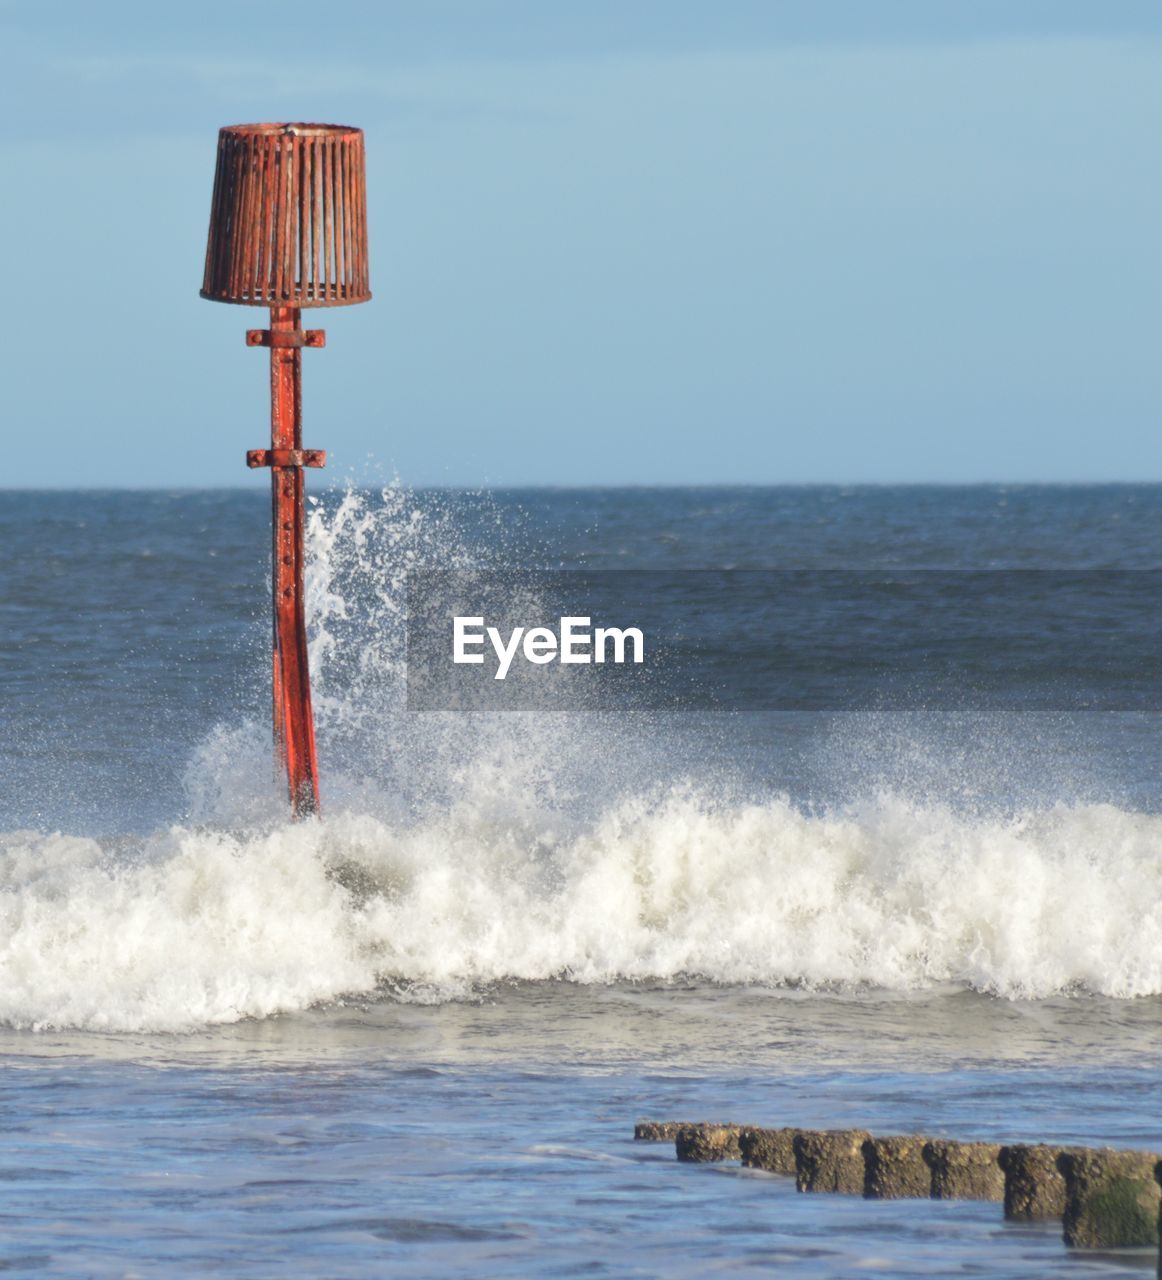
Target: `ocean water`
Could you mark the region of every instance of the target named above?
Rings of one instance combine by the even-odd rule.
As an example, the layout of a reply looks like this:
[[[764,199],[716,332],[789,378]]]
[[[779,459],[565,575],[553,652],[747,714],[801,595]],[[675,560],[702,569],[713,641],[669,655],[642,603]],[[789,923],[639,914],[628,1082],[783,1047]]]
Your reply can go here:
[[[324,818],[290,825],[269,757],[266,491],[0,493],[0,1215],[0,1270],[44,1276],[703,1276],[708,1274],[1048,1276],[1153,1272],[1150,1251],[1069,1256],[1056,1227],[1003,1224],[998,1205],[801,1196],[784,1180],[738,1168],[677,1165],[669,1148],[631,1141],[636,1119],[683,1118],[1162,1148],[1162,736],[1157,716],[1162,486],[416,492],[393,486],[321,492],[311,511],[308,591]],[[556,705],[516,711],[408,710],[406,584],[421,571],[516,567],[690,575],[689,615],[737,696],[729,709]],[[827,710],[789,709],[747,697],[774,677],[723,620],[731,574],[787,570],[933,572],[950,597],[963,570],[1010,571],[1125,641],[1097,661],[1068,626],[1041,628],[1034,663],[1011,663],[1002,689],[877,705],[868,695]],[[1011,643],[995,614],[973,631],[982,670]],[[1043,696],[1047,673],[1064,689],[1093,684],[1094,704]],[[1109,583],[1139,585],[1118,606]]]

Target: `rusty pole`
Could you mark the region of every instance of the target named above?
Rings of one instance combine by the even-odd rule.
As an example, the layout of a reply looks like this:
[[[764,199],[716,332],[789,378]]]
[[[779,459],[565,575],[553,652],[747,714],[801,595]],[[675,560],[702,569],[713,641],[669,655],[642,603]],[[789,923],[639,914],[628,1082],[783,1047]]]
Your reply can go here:
[[[270,307],[270,329],[247,330],[246,344],[271,349],[271,446],[247,453],[247,466],[272,468],[273,728],[276,759],[285,770],[293,817],[300,818],[319,812],[319,790],[304,609],[304,467],[323,467],[326,453],[302,445],[301,355],[303,347],[324,347],[323,330],[301,330],[301,307],[345,305],[369,300],[362,131],[344,126],[304,124],[260,124],[221,129],[202,296],[212,300]]]
[[[318,774],[310,691],[304,600],[304,467],[321,467],[326,463],[323,450],[303,450],[301,402],[301,346],[324,346],[324,331],[300,331],[300,309],[293,307],[272,307],[270,330],[248,330],[247,344],[269,346],[271,369],[271,448],[248,451],[248,467],[270,466],[272,479],[273,727],[276,758],[286,771],[293,814],[298,818],[319,811]]]

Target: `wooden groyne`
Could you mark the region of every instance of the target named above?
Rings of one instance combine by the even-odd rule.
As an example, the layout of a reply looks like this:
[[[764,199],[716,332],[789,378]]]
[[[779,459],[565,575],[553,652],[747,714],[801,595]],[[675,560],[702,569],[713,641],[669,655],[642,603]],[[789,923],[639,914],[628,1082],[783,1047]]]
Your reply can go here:
[[[634,1126],[635,1140],[673,1142],[679,1161],[701,1163],[738,1160],[747,1167],[795,1179],[798,1191],[861,1195],[869,1199],[970,1199],[1002,1203],[1005,1218],[1012,1220],[1061,1219],[1065,1245],[1077,1249],[1159,1246],[1159,1220],[1162,1213],[1162,1157],[1153,1152],[1039,1144],[1002,1144],[911,1135],[874,1136],[864,1129],[826,1130],[683,1121],[643,1121]]]

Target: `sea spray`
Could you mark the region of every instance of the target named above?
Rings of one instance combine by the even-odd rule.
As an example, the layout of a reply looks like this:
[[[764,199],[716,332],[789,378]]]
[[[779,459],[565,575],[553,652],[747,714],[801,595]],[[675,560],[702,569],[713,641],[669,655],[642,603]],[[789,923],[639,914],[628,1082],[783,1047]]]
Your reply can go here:
[[[187,822],[133,841],[19,832],[0,836],[0,1020],[10,1025],[178,1031],[350,998],[437,1001],[473,997],[506,980],[663,981],[693,979],[770,988],[920,990],[948,983],[1013,999],[1083,991],[1124,998],[1162,992],[1162,817],[1110,804],[1011,799],[999,810],[932,785],[895,787],[880,763],[886,748],[913,764],[934,753],[920,738],[891,744],[877,731],[847,742],[823,735],[836,758],[856,750],[875,762],[875,782],[820,801],[805,791],[733,784],[729,748],[748,728],[742,719],[597,714],[586,708],[513,714],[407,713],[404,688],[406,575],[413,567],[473,567],[529,553],[507,537],[484,499],[419,498],[396,486],[376,494],[350,490],[312,509],[310,598],[325,819],[284,826],[265,723],[222,724],[200,744],[189,765]]]
[[[708,785],[727,770],[714,763],[724,726],[684,716],[626,715],[594,709],[583,686],[568,699],[555,692],[550,706],[522,712],[464,711],[409,713],[406,697],[407,581],[420,570],[494,570],[509,565],[553,567],[552,553],[531,535],[518,511],[500,510],[486,493],[415,493],[395,483],[375,492],[350,487],[329,501],[317,501],[309,515],[310,563],[308,601],[320,755],[327,812],[341,807],[402,823],[427,820],[469,794],[478,807],[489,806],[502,824],[511,816],[530,820],[530,805],[553,832],[559,832],[566,813],[587,822],[616,800],[691,775]]]

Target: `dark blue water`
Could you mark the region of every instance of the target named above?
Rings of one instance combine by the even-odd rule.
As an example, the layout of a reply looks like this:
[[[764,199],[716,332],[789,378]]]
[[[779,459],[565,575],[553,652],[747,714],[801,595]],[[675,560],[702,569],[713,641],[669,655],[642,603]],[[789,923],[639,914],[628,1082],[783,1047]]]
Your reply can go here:
[[[6,726],[0,809],[13,825],[59,825],[81,832],[143,830],[190,813],[184,781],[192,754],[214,727],[265,717],[267,700],[266,505],[259,491],[8,493],[0,505],[0,533],[6,553],[0,572],[0,666]],[[1087,584],[1098,584],[1103,571],[1158,570],[1162,545],[1162,487],[1096,487],[550,490],[413,494],[364,532],[363,554],[384,558],[410,532],[409,568],[497,567],[656,571],[637,582],[668,584],[688,570],[1088,570]],[[1096,773],[1105,795],[1156,807],[1161,770],[1150,716],[1071,717],[1058,713],[1048,734],[1036,733],[1036,751],[1053,738],[1069,756],[1070,787],[1082,785],[1079,773]],[[714,672],[743,690],[731,705],[761,709],[775,679],[764,682],[759,662],[735,661],[732,646],[746,643],[737,618],[710,618],[703,639],[724,645]],[[384,577],[343,544],[334,570],[350,600],[356,638],[383,590]],[[732,602],[731,581],[689,574],[700,615]],[[1118,680],[1139,676],[1153,692],[1160,646],[1126,655]],[[1087,648],[1064,634],[1038,674]],[[1154,641],[1159,640],[1149,572],[1140,593]],[[1078,734],[1097,743],[1087,758],[1075,760]],[[412,510],[427,513],[425,533],[410,530]],[[935,579],[954,594],[958,575],[946,572]],[[811,778],[803,790],[829,792],[825,779]],[[1004,655],[998,644],[984,644],[983,660]],[[937,710],[950,717],[963,710],[943,700]],[[1033,580],[1051,586],[1059,579],[1049,572]],[[849,703],[868,709],[858,690]]]

